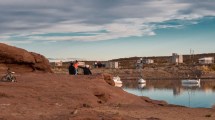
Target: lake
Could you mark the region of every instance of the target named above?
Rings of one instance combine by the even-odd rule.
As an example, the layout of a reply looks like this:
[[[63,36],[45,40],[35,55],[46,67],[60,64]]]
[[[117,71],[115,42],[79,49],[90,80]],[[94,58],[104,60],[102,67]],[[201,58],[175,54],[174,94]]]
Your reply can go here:
[[[180,105],[195,108],[210,108],[214,106],[215,106],[215,80],[201,80],[201,84],[191,85],[183,85],[180,80],[148,80],[147,79],[146,84],[138,84],[137,81],[131,81],[125,80],[127,81],[123,81],[123,85],[122,87],[124,91],[134,94],[138,96],[146,96],[152,99],[159,100],[163,100],[169,103],[170,104]]]

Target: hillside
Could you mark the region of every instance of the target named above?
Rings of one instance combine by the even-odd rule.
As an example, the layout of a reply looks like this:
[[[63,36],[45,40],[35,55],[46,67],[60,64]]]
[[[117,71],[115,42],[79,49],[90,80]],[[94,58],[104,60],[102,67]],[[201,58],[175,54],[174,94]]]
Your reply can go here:
[[[196,120],[215,120],[215,113],[214,109],[206,109],[198,108],[194,109],[166,104],[165,102],[151,100],[145,97],[139,97],[125,92],[120,88],[114,87],[106,83],[101,75],[85,76],[74,76],[58,74],[42,73],[30,73],[26,74],[17,74],[17,78],[18,82],[14,83],[0,83],[0,119],[3,120],[141,120],[171,120],[175,119],[180,120],[187,120],[191,119]]]
[[[198,64],[198,59],[205,57],[214,57],[215,59],[215,53],[203,53],[205,54],[201,54],[187,55],[183,55],[183,60],[184,64],[189,64],[187,65],[192,64],[192,65],[194,64]],[[134,68],[137,60],[139,60],[141,57],[131,57],[129,58],[122,58],[110,60],[111,61],[116,61],[120,63],[120,66],[122,66],[122,68]],[[151,59],[155,61],[153,62],[157,65],[162,65],[162,64],[166,65],[171,64],[171,56],[154,56],[150,57],[142,57],[144,59]]]

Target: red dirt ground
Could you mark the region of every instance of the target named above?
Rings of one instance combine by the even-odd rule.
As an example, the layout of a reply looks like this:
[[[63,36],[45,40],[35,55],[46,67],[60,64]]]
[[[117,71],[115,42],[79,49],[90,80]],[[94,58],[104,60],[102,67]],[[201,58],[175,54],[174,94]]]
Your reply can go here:
[[[17,74],[17,82],[13,83],[1,82],[0,85],[0,120],[215,120],[215,109],[204,109],[202,108],[194,109],[166,104],[165,102],[151,100],[145,97],[140,97],[127,93],[120,88],[114,87],[110,85],[105,82],[102,75],[82,76],[84,75],[74,76],[60,74],[44,73],[28,73],[24,74]]]

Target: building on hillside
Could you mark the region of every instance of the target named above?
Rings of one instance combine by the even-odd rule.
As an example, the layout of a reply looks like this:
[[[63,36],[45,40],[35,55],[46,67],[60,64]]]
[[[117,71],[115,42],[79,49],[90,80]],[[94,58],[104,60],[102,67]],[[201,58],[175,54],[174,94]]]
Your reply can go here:
[[[181,63],[183,63],[183,55],[178,55],[177,53],[173,53],[171,59],[172,63],[176,64]]]
[[[152,59],[144,59],[143,62],[145,64],[153,64],[154,62],[154,60]]]
[[[58,67],[62,67],[63,66],[63,62],[61,61],[55,61],[55,66]]]
[[[85,62],[79,61],[78,62],[78,66],[86,67],[85,66]]]
[[[106,68],[117,68],[115,69],[119,68],[119,62],[106,62],[105,65]]]
[[[200,64],[213,64],[214,62],[214,57],[203,57],[205,58],[201,58],[198,60]]]

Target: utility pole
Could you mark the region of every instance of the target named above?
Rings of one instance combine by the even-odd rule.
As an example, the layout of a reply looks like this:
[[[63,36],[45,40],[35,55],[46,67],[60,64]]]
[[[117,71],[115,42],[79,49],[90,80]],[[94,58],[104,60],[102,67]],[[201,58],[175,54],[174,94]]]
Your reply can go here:
[[[140,78],[143,78],[143,58],[140,58],[137,62],[136,70],[137,69],[138,70]]]
[[[190,49],[190,59],[193,64],[194,60],[193,62],[194,57],[194,50]]]

